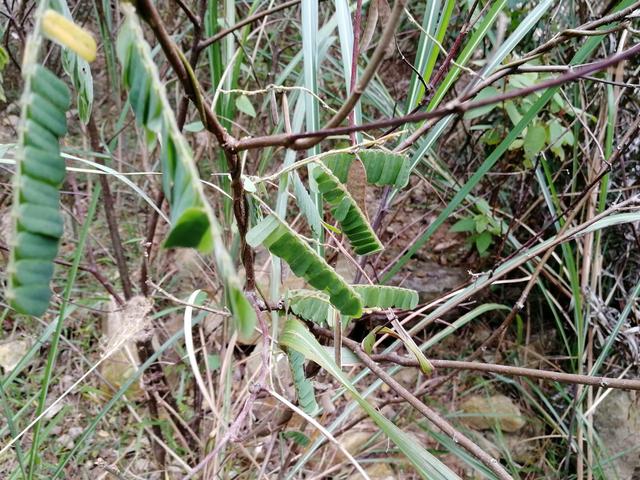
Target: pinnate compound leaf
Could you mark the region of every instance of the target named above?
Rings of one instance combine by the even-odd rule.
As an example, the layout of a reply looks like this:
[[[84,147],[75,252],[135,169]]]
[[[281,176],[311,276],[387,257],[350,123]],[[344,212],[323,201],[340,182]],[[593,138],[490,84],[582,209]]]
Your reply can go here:
[[[262,244],[274,255],[279,257],[287,263],[295,275],[304,279],[312,286],[328,295],[331,303],[343,314],[358,317],[362,312],[362,304],[360,298],[350,285],[327,264],[297,233],[275,215],[271,214],[265,218],[248,232],[246,239],[248,244],[254,248]]]
[[[408,184],[410,171],[410,161],[405,155],[390,152],[378,149],[366,149],[358,152],[358,156],[364,167],[368,183],[380,186],[390,185],[400,189],[404,188]],[[322,161],[343,184],[348,183],[351,164],[355,159],[354,154],[348,153],[336,153],[323,157]]]
[[[311,382],[305,375],[304,364],[305,358],[302,354],[295,350],[290,350],[287,352],[294,384],[298,398],[298,403],[305,413],[311,415],[315,415],[319,409],[315,396],[313,386]]]
[[[331,171],[328,167],[319,162],[313,170],[313,175],[317,183],[319,191],[330,206],[333,217],[338,221],[343,232],[351,244],[356,254],[361,255],[367,255],[380,251],[383,247],[369,223],[367,218],[345,186]]]
[[[398,287],[366,285],[352,285],[353,290],[358,294],[365,309],[378,309],[395,308],[411,310],[417,306],[418,300],[418,294],[414,290]],[[291,290],[288,294],[288,302],[290,310],[297,316],[306,320],[319,324],[324,325],[328,316],[331,304],[327,295],[321,292],[303,289]]]
[[[16,150],[17,169],[14,180],[15,196],[12,214],[13,224],[9,239],[10,251],[7,269],[7,283],[6,298],[11,307],[21,313],[40,317],[47,310],[51,296],[50,282],[54,272],[54,259],[57,254],[59,241],[63,233],[63,222],[59,206],[59,189],[65,176],[65,164],[60,154],[59,139],[67,133],[66,113],[70,104],[70,93],[65,83],[49,70],[25,56],[23,71],[25,87],[21,98],[22,110],[19,127],[20,133]],[[35,33],[30,37],[29,42],[37,42]]]
[[[256,312],[244,294],[232,260],[222,241],[221,228],[203,193],[199,176],[190,147],[178,128],[172,108],[168,101],[164,84],[160,79],[157,67],[153,61],[150,48],[145,39],[133,6],[129,4],[122,4],[125,19],[118,34],[117,43],[117,54],[122,67],[122,80],[129,93],[129,103],[134,112],[137,123],[146,129],[147,143],[151,146],[159,139],[161,146],[161,160],[163,189],[170,206],[171,229],[164,243],[165,248],[176,247],[196,248],[204,253],[213,252],[218,272],[224,283],[227,303],[241,336],[248,337],[254,330],[257,321]]]

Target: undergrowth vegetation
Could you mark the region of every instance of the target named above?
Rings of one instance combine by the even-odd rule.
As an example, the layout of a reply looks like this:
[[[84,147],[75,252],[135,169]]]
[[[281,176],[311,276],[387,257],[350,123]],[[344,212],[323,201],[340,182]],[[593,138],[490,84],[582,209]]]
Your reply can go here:
[[[161,479],[220,478],[631,479],[640,465],[640,411],[633,396],[640,388],[640,236],[639,1],[397,0],[133,0],[6,0],[0,8],[0,109],[0,266],[3,284],[0,306],[0,477],[10,479]]]

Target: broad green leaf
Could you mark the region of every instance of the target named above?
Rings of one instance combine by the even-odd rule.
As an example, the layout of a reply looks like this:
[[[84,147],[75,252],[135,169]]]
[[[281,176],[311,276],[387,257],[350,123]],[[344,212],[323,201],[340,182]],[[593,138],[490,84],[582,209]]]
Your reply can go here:
[[[476,247],[479,253],[482,254],[486,252],[492,242],[492,234],[488,231],[484,231],[477,235],[475,241]]]
[[[303,278],[315,288],[328,294],[331,302],[342,314],[359,317],[362,312],[362,304],[360,298],[349,284],[339,275],[292,229],[275,215],[271,214],[248,232],[246,239],[248,244],[255,248],[262,243],[273,255],[281,258],[288,264],[295,275]]]
[[[418,303],[418,295],[416,291],[400,287],[368,285],[352,285],[353,290],[358,294],[366,310],[393,308],[408,310],[414,309]],[[328,317],[331,304],[326,294],[319,292],[303,289],[291,290],[288,294],[289,307],[295,315],[306,320],[323,325]]]
[[[253,118],[256,116],[256,112],[249,98],[245,95],[239,95],[236,99],[235,104],[236,102],[236,108],[241,112]]]
[[[546,129],[541,125],[536,123],[527,128],[527,132],[524,138],[524,148],[525,154],[528,159],[534,159],[537,154],[544,148],[546,140]]]
[[[469,111],[464,114],[464,119],[471,120],[483,116],[487,114],[500,105],[495,103],[474,109]],[[481,100],[497,96],[500,92],[494,87],[490,86],[482,90],[475,96],[474,101]]]
[[[342,384],[349,392],[360,406],[407,458],[416,470],[423,478],[431,480],[459,480],[458,476],[420,444],[415,438],[401,430],[365,400],[353,385],[349,379],[335,363],[329,354],[317,341],[302,323],[295,319],[291,319],[286,322],[280,338],[280,345],[299,352],[307,358],[317,363]]]
[[[290,430],[291,431],[286,431],[282,433],[283,438],[293,440],[297,444],[303,447],[309,446],[310,441],[309,437],[308,437],[303,433],[298,431],[294,431]]]
[[[319,162],[313,172],[319,193],[330,206],[333,217],[338,221],[343,232],[351,244],[355,253],[359,255],[367,255],[383,250],[382,244],[369,224],[368,220],[347,189],[325,164]]]
[[[474,231],[476,227],[475,225],[476,223],[474,217],[465,217],[465,218],[458,220],[450,229],[451,232],[456,233],[466,232],[470,232]]]

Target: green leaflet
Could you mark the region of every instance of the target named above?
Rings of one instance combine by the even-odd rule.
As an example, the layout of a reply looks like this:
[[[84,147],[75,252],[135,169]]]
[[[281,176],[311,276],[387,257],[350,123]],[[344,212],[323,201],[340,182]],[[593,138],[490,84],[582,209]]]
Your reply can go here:
[[[331,304],[327,295],[321,292],[304,289],[292,290],[288,292],[289,309],[297,316],[321,325],[325,325],[328,317],[328,310]]]
[[[70,103],[69,90],[62,80],[40,64],[25,65],[25,88],[21,99],[22,109],[19,139],[16,154],[17,168],[14,178],[13,233],[10,239],[10,258],[7,270],[8,283],[6,297],[10,305],[20,313],[39,316],[46,311],[51,295],[49,284],[54,272],[53,261],[57,253],[59,240],[63,232],[63,223],[59,208],[59,188],[65,176],[65,163],[60,155],[59,138],[67,133],[66,112]]]
[[[323,291],[328,295],[331,302],[342,314],[359,317],[362,312],[362,305],[359,297],[350,285],[339,275],[293,230],[272,213],[249,231],[246,238],[247,243],[255,248],[262,243],[273,255],[281,258],[288,264],[295,275],[303,278],[316,289]]]
[[[418,294],[413,290],[397,287],[366,285],[351,285],[360,298],[365,309],[384,308],[397,308],[407,310],[413,310],[418,305]],[[329,299],[324,293],[304,289],[292,290],[288,293],[288,301],[290,310],[297,316],[306,320],[323,325],[328,317]]]
[[[380,186],[391,185],[398,189],[402,189],[408,184],[411,167],[409,160],[405,155],[401,154],[393,153],[377,149],[366,149],[358,152],[358,156],[362,162],[365,168],[368,183],[374,184]],[[351,163],[354,159],[354,155],[349,153],[338,153],[329,155],[323,158],[323,162],[342,183],[346,183],[348,179],[348,174]]]
[[[382,250],[383,246],[370,225],[366,217],[346,188],[327,166],[319,162],[312,174],[316,181],[318,190],[331,207],[332,214],[339,223],[344,233],[350,242],[355,253],[359,255],[367,255]]]
[[[295,388],[298,396],[298,403],[305,413],[311,415],[315,415],[319,409],[318,405],[316,401],[313,386],[309,379],[306,378],[304,368],[305,356],[295,350],[287,350],[288,357]]]
[[[373,285],[352,285],[362,299],[363,303],[366,308],[395,308],[407,310],[412,310],[417,306],[419,298],[417,292],[413,290],[400,287],[383,286]]]
[[[122,80],[128,91],[130,104],[139,125],[145,128],[148,144],[153,145],[158,139],[162,147],[160,156],[162,172],[163,190],[170,206],[171,229],[164,243],[165,248],[180,247],[195,248],[205,253],[213,251],[218,272],[224,282],[227,304],[234,317],[241,336],[248,336],[253,332],[257,320],[255,311],[244,295],[232,260],[222,241],[221,229],[215,216],[203,193],[198,172],[189,145],[178,128],[173,111],[167,97],[165,88],[152,57],[150,48],[145,39],[133,6],[124,3],[121,7],[126,17],[117,37],[117,54],[122,67]]]
[[[298,351],[307,358],[315,362],[342,383],[359,405],[407,458],[422,477],[431,480],[459,480],[458,476],[426,449],[412,436],[404,432],[380,413],[360,394],[346,375],[340,370],[326,350],[322,347],[308,330],[303,323],[296,319],[291,319],[286,322],[280,338],[280,345],[289,349]]]

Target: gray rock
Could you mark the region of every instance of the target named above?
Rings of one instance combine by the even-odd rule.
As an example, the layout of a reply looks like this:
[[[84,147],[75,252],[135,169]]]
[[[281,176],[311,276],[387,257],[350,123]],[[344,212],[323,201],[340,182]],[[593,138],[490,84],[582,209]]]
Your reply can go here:
[[[637,393],[618,390],[613,390],[609,394],[597,408],[594,417],[594,425],[600,440],[603,451],[600,458],[608,464],[604,466],[604,476],[609,479],[628,480],[634,480],[640,478],[640,420],[640,397]],[[610,462],[606,462],[607,458],[617,457]],[[618,457],[617,455],[623,452],[628,452]]]

